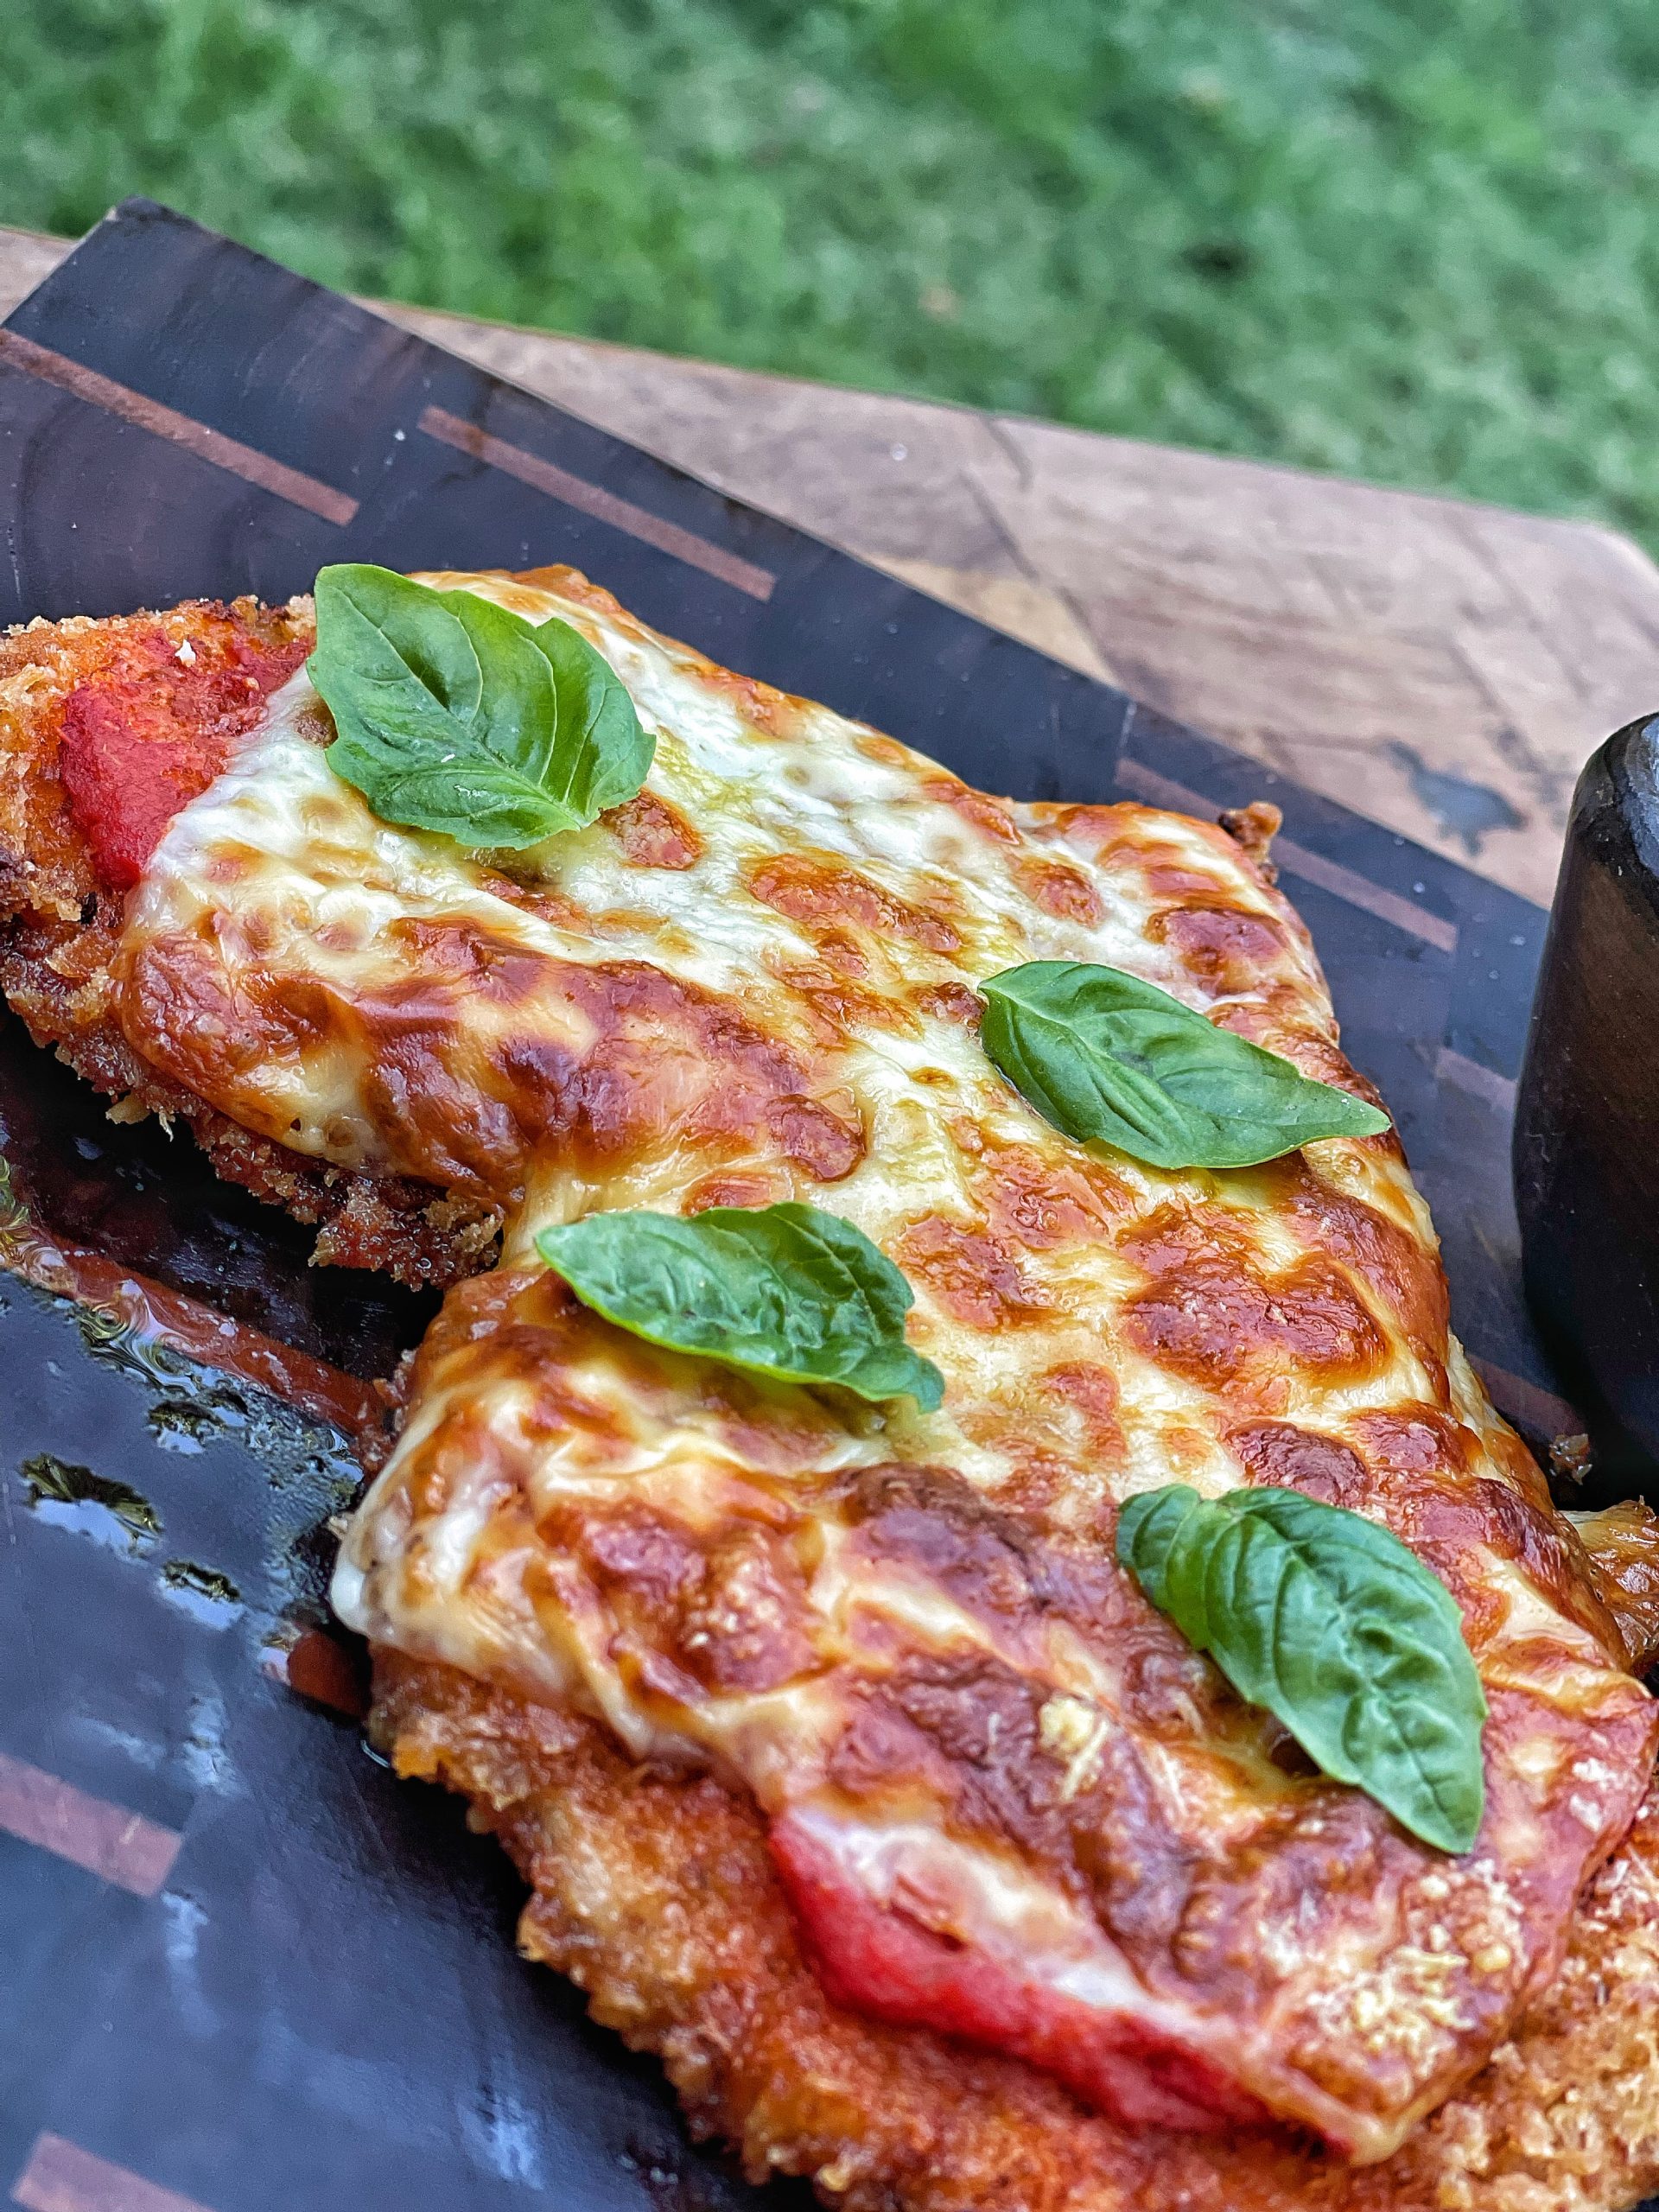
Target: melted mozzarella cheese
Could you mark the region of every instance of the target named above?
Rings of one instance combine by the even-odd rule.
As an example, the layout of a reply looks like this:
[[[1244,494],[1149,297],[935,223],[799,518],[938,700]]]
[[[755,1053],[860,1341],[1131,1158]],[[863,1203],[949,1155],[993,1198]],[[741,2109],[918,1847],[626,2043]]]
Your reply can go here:
[[[297,677],[226,774],[173,823],[134,898],[123,950],[121,1018],[134,1047],[245,1126],[340,1168],[418,1176],[509,1209],[501,1272],[454,1293],[416,1369],[407,1426],[342,1550],[336,1608],[377,1643],[589,1710],[637,1755],[714,1766],[883,1916],[984,1960],[1076,2040],[1136,2023],[1141,2108],[1173,2116],[1265,2109],[1375,2158],[1486,2056],[1553,1955],[1579,1888],[1638,1802],[1655,1724],[1529,1467],[1449,1338],[1432,1229],[1393,1141],[1332,1141],[1256,1170],[1166,1174],[1060,1136],[995,1073],[977,1043],[973,985],[1025,959],[1095,959],[1145,977],[1325,1078],[1349,1079],[1313,949],[1287,904],[1217,830],[1145,809],[1003,805],[863,727],[718,671],[582,584],[442,576],[531,616],[573,621],[610,660],[658,740],[647,801],[510,861],[382,823],[327,768],[318,702]],[[1447,1866],[1358,1796],[1299,1770],[1271,1724],[1239,1707],[1111,1564],[1116,1503],[1174,1478],[1213,1492],[1248,1478],[1289,1480],[1376,1515],[1420,1548],[1459,1595],[1490,1695],[1488,1820],[1474,1854]],[[904,1266],[918,1294],[911,1333],[947,1377],[938,1414],[758,1382],[640,1344],[580,1311],[534,1262],[535,1230],[604,1207],[760,1204],[792,1196],[844,1214]],[[1178,2058],[1192,2080],[1156,2103]]]

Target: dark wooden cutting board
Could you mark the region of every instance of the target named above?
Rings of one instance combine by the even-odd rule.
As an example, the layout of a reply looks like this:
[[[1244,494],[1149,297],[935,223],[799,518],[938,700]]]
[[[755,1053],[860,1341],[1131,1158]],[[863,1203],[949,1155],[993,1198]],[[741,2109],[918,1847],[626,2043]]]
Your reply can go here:
[[[328,1423],[214,1376],[13,1275],[0,1290],[0,2183],[41,2212],[508,2212],[538,2196],[573,2212],[708,2211],[761,2203],[720,2158],[690,2148],[657,2070],[588,2024],[571,1989],[513,1954],[518,1884],[438,1792],[397,1786],[364,1750],[356,1725],[285,1680],[284,1650],[321,1618],[330,1516],[349,1494],[350,1461]],[[342,557],[404,568],[578,564],[639,614],[730,665],[874,721],[995,791],[1090,801],[1129,796],[1203,811],[1270,797],[1287,815],[1281,867],[1325,960],[1350,1052],[1389,1097],[1444,1236],[1457,1324],[1503,1407],[1537,1442],[1571,1423],[1522,1308],[1507,1168],[1510,1104],[1544,917],[1533,906],[865,567],[150,202],[126,202],[0,330],[0,623],[251,591],[281,599]],[[29,1224],[365,1377],[385,1373],[429,1307],[365,1278],[307,1269],[305,1236],[213,1180],[182,1140],[108,1125],[95,1101],[7,1021],[0,1030],[0,1143],[11,1173],[10,1252],[28,1243]]]

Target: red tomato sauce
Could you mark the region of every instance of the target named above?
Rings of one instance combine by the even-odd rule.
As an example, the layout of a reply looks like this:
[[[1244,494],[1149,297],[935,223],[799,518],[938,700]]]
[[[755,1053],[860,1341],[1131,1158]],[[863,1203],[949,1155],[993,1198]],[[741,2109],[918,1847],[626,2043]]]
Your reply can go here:
[[[835,2002],[906,2025],[921,2026],[1025,2060],[1057,2076],[1081,2102],[1130,2125],[1206,2132],[1230,2125],[1260,2125],[1271,2118],[1259,2102],[1199,2054],[1174,2043],[1129,2013],[1106,2012],[1027,1979],[983,1950],[955,1944],[870,1899],[843,1872],[817,1838],[786,1815],[770,1829],[770,1849],[824,1987]]]
[[[309,647],[302,640],[262,643],[234,616],[214,613],[186,639],[178,642],[159,626],[130,637],[118,664],[75,687],[64,702],[58,769],[76,826],[86,840],[100,877],[114,889],[133,887],[174,817],[224,771],[235,739],[257,721],[268,696],[302,661]]]

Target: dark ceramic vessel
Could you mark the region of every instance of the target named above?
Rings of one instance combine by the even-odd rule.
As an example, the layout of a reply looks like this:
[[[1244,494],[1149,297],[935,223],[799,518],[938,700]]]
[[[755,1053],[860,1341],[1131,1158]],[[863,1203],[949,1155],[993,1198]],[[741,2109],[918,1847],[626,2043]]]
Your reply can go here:
[[[1514,1169],[1529,1300],[1592,1427],[1599,1488],[1615,1477],[1620,1487],[1659,1488],[1659,717],[1644,717],[1614,734],[1586,766],[1576,791],[1519,1086],[1514,1140]]]

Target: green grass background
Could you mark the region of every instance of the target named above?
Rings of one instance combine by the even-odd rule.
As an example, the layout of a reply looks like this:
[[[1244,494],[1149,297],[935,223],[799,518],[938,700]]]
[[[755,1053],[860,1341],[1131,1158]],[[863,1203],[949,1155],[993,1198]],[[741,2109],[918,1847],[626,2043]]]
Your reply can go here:
[[[75,232],[128,191],[147,191],[334,284],[747,365],[1018,410],[1115,431],[1608,519],[1659,545],[1659,5],[1638,0],[6,0],[0,19],[0,221]]]

